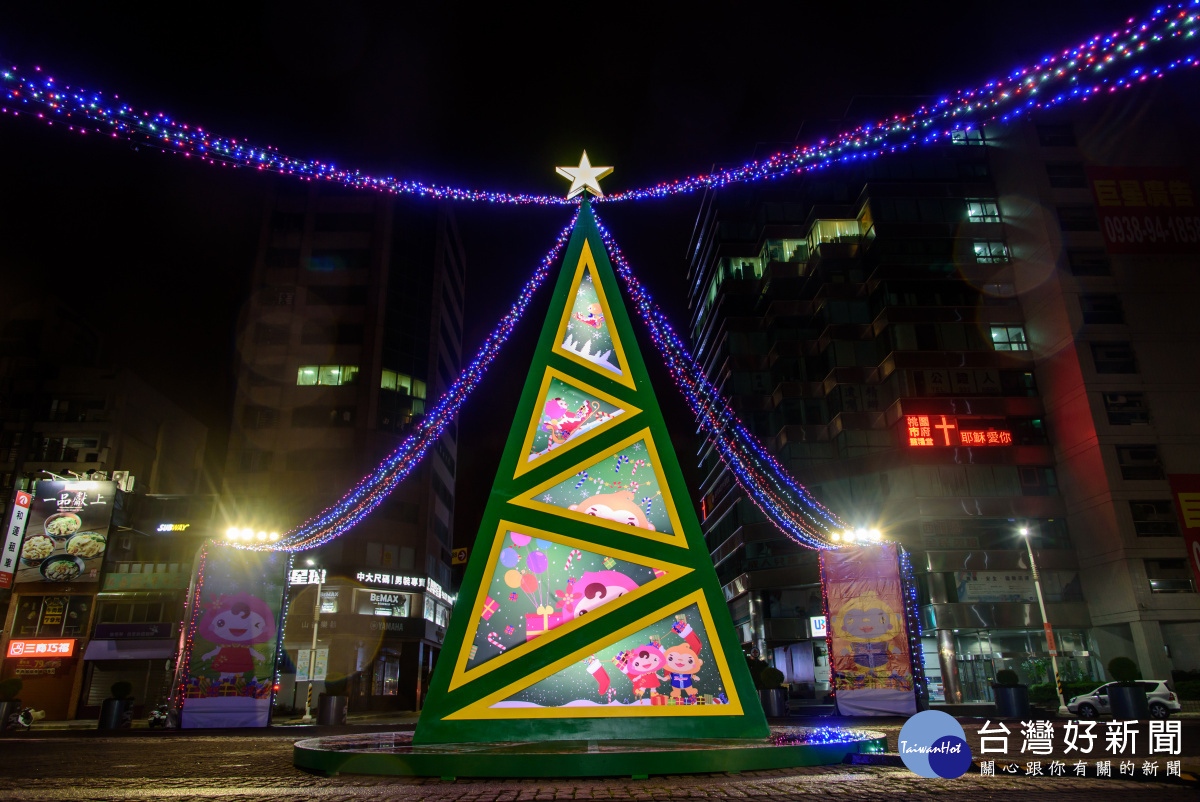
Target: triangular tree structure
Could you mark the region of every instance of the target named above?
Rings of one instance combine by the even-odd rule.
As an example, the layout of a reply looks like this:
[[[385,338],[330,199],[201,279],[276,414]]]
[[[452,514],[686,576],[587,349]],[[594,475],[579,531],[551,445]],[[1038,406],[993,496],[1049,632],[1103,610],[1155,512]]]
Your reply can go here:
[[[585,200],[569,243],[555,290],[414,738],[417,744],[569,739],[760,738],[769,733],[658,404],[589,204]]]

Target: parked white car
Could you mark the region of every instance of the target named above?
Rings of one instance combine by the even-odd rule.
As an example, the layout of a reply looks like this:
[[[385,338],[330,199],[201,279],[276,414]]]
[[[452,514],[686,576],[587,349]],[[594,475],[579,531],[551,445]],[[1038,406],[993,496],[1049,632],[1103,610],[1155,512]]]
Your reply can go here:
[[[1165,681],[1139,680],[1138,684],[1145,689],[1151,718],[1165,719],[1172,713],[1180,712],[1182,707],[1177,697],[1168,687]],[[1071,698],[1067,704],[1067,710],[1083,719],[1093,719],[1099,716],[1111,714],[1108,692],[1109,688],[1118,683],[1107,683],[1089,693]]]

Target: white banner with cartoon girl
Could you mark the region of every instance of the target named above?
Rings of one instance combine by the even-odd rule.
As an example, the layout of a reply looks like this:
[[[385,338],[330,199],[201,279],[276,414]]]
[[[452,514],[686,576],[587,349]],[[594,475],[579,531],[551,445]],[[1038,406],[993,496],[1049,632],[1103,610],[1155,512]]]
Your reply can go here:
[[[176,679],[176,702],[184,728],[247,727],[267,726],[272,705],[278,642],[281,628],[280,613],[284,594],[288,555],[276,552],[266,553],[248,551],[210,542],[202,549],[189,597],[190,614]]]

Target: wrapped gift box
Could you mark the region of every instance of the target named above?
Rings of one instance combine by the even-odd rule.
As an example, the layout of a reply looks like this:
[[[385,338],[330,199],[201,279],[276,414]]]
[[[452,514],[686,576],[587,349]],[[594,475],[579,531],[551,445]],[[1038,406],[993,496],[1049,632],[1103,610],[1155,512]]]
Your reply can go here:
[[[547,613],[544,612],[540,614],[525,614],[526,624],[526,639],[528,641],[562,624],[563,620],[562,614],[557,612]]]

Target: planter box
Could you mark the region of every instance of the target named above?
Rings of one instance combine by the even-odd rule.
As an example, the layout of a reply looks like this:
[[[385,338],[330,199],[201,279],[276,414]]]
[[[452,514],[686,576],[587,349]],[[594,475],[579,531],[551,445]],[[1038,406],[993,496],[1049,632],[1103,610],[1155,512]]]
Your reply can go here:
[[[769,718],[782,718],[788,716],[787,693],[786,689],[778,688],[777,689],[759,690],[758,693],[765,715]]]
[[[1114,718],[1118,720],[1149,719],[1149,710],[1145,690],[1139,685],[1128,687],[1116,685],[1110,685],[1108,689],[1111,712]]]
[[[998,718],[1028,718],[1030,713],[1030,707],[1028,691],[1028,687],[1023,685],[1011,686],[992,685]]]

